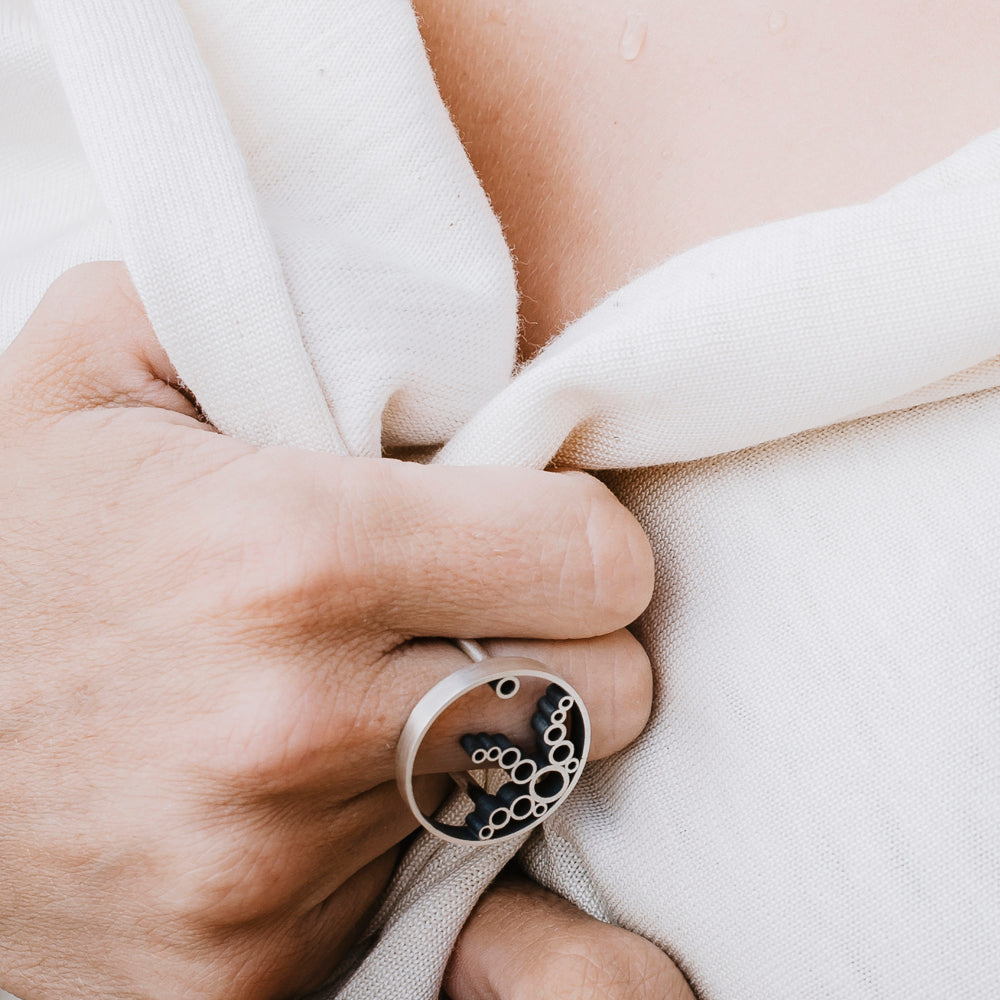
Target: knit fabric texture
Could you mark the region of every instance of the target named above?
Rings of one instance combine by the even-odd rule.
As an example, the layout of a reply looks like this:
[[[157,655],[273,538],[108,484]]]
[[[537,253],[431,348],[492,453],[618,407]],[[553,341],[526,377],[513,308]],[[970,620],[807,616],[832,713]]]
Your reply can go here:
[[[215,425],[248,441],[375,456],[385,448],[442,447],[435,460],[454,464],[575,465],[601,473],[647,528],[657,560],[657,593],[638,627],[657,672],[653,719],[638,742],[611,760],[588,766],[572,799],[523,846],[521,860],[532,874],[594,915],[641,933],[674,956],[702,1000],[892,1000],[947,996],[992,1000],[1000,993],[1000,447],[1000,133],[989,134],[872,202],[741,231],[670,259],[609,297],[512,377],[518,315],[513,268],[499,228],[434,86],[412,11],[405,0],[36,0],[0,1],[0,349],[11,342],[54,277],[79,261],[124,258],[162,344]],[[519,844],[457,849],[423,837],[404,859],[363,944],[325,994],[351,1000],[436,1000],[450,948],[476,898]]]

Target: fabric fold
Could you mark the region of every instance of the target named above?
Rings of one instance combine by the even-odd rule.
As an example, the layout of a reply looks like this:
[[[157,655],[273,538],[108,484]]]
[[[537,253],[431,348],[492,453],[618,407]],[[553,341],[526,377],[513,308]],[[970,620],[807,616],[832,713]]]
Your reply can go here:
[[[1000,134],[994,133],[970,145],[920,179],[867,204],[808,215],[725,236],[670,260],[615,293],[564,332],[440,452],[439,462],[459,464],[565,465],[594,469],[643,467],[697,459],[736,450],[839,421],[998,384],[993,366],[974,368],[1000,354]]]
[[[337,452],[346,451],[303,345],[277,256],[241,155],[184,16],[172,0],[151,0],[125,5],[93,0],[70,4],[41,0],[35,5],[46,32],[84,148],[121,243],[122,254],[158,336],[184,380],[219,429],[249,441],[288,444]]]

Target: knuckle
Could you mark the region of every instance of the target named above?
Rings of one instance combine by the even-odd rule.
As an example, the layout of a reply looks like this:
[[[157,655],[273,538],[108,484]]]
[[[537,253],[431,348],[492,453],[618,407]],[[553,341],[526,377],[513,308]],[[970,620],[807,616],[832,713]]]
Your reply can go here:
[[[34,415],[104,403],[110,392],[106,359],[116,357],[125,345],[125,338],[139,323],[149,325],[123,264],[115,262],[92,262],[78,265],[61,274],[48,288],[12,348],[13,356],[31,368],[29,379],[15,369],[9,374],[14,392],[10,400],[17,409],[23,409]]]
[[[684,988],[683,980],[669,959],[647,941],[617,928],[601,926],[582,934],[578,933],[572,938],[563,938],[555,943],[545,963],[549,981],[557,985],[551,1000],[663,1000],[667,998],[682,998],[678,990]]]
[[[387,720],[398,715],[394,693],[381,680],[380,656],[363,641],[346,640],[324,650],[303,649],[297,657],[287,643],[262,666],[260,651],[256,650],[257,663],[239,676],[239,688],[226,695],[226,707],[215,710],[212,728],[196,750],[208,762],[203,770],[217,794],[235,801],[270,803],[318,794],[330,800],[359,792],[382,779],[358,765],[370,758],[379,759],[384,755]]]
[[[228,823],[226,828],[213,836],[210,844],[202,844],[197,863],[181,869],[170,892],[169,903],[174,924],[196,934],[257,924],[279,917],[297,888],[290,885],[288,868],[290,852],[279,850],[262,837],[244,834],[240,837]]]
[[[132,288],[123,264],[114,262],[97,262],[77,265],[58,277],[43,297],[32,320],[49,333],[49,348],[59,353],[52,361],[60,361],[64,366],[68,358],[82,363],[90,357],[98,331],[102,339],[119,331],[137,318],[145,319],[145,314]]]
[[[331,724],[303,671],[289,668],[259,671],[254,676],[246,678],[223,716],[215,722],[211,750],[212,767],[219,787],[230,790],[236,796],[264,797],[285,794],[295,785],[306,782],[314,774],[318,760],[323,753]]]
[[[326,840],[320,843],[310,825],[309,799],[291,785],[300,779],[284,760],[282,776],[267,787],[251,778],[252,767],[243,768],[233,782],[219,781],[224,775],[214,768],[211,780],[199,779],[199,794],[180,816],[184,820],[183,837],[174,838],[171,851],[159,860],[157,884],[164,886],[161,899],[170,923],[195,935],[210,935],[215,931],[280,922],[323,865],[323,852],[330,849]],[[338,837],[335,824],[330,839]]]
[[[239,613],[253,620],[285,621],[297,629],[304,620],[353,618],[373,600],[379,588],[378,574],[386,561],[381,549],[388,541],[379,521],[377,480],[384,478],[375,470],[359,477],[348,472],[350,460],[322,459],[281,448],[264,450],[232,473],[231,494],[239,497],[239,518],[228,535],[237,584],[233,594]]]
[[[87,309],[93,309],[96,314],[102,312],[109,295],[120,296],[128,280],[127,272],[123,263],[116,261],[92,261],[78,264],[68,269],[56,278],[44,298],[65,306],[72,312],[83,310],[82,315],[86,315]]]

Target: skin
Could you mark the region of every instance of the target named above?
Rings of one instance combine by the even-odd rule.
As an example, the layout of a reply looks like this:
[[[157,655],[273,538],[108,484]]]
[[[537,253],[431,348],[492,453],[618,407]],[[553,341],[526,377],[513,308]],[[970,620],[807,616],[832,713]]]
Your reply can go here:
[[[440,89],[518,261],[525,354],[530,354],[572,320],[639,273],[678,252],[729,232],[772,220],[869,199],[1000,124],[1000,20],[994,0],[773,0],[707,0],[698,3],[667,0],[416,0],[422,31]],[[646,17],[645,41],[634,61],[623,59],[619,47],[629,14]]]
[[[67,1000],[95,996],[151,1000],[259,1000],[297,996],[322,983],[355,935],[391,872],[401,842],[415,827],[392,782],[395,742],[411,707],[434,682],[469,661],[439,636],[510,636],[505,649],[541,659],[565,675],[592,707],[597,754],[611,753],[636,736],[649,713],[651,682],[646,654],[622,627],[642,610],[652,590],[652,557],[638,524],[597,481],[584,475],[495,469],[448,469],[397,462],[340,458],[287,448],[258,449],[214,432],[182,391],[120,264],[79,266],[56,282],[0,363],[0,701],[0,858],[0,983],[26,1000]],[[499,730],[507,723],[490,695],[443,735],[434,762],[461,766],[443,747],[474,723]]]
[[[510,877],[500,879],[480,902],[469,919],[464,934],[448,968],[444,984],[448,996],[468,1000],[581,1000],[695,1000],[676,967],[652,944],[624,930],[591,919],[569,903],[523,879]]]

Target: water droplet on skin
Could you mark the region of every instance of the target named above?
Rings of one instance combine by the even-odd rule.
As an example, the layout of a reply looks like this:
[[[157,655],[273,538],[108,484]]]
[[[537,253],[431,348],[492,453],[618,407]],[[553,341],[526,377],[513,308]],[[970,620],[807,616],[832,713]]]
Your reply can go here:
[[[513,6],[509,3],[493,5],[489,10],[487,16],[487,21],[502,26],[506,26]]]
[[[788,16],[786,11],[778,9],[773,9],[770,14],[768,24],[769,33],[774,34],[778,34],[786,27],[788,20]]]
[[[645,42],[648,24],[648,20],[646,14],[630,13],[626,19],[619,45],[619,53],[623,59],[630,62],[635,60],[639,55]]]

